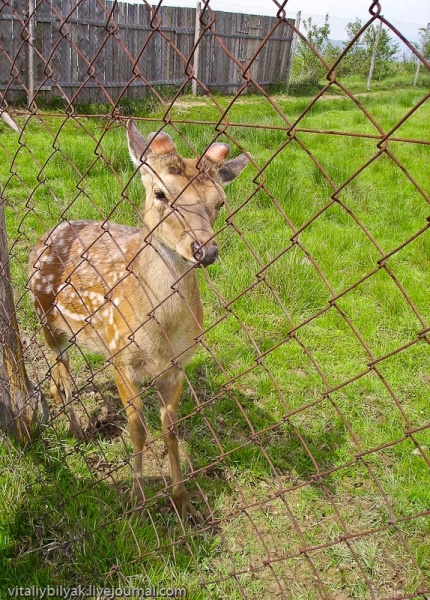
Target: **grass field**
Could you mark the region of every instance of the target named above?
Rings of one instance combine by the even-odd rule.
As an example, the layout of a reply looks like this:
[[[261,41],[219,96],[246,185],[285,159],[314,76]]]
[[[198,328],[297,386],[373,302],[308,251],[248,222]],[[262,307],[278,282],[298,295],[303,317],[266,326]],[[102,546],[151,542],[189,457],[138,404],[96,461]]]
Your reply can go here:
[[[80,445],[67,433],[64,417],[55,419],[30,451],[22,453],[8,443],[1,448],[0,588],[37,585],[184,586],[192,598],[274,598],[283,591],[285,597],[297,600],[320,598],[423,598],[419,591],[430,590],[429,459],[430,350],[427,338],[418,335],[430,322],[430,237],[428,229],[404,244],[428,225],[429,205],[410,178],[429,196],[430,145],[390,140],[387,152],[377,156],[378,130],[351,99],[330,90],[298,121],[297,140],[288,141],[283,115],[293,124],[308,106],[310,97],[273,96],[278,110],[264,97],[244,96],[228,111],[228,135],[253,156],[253,162],[227,191],[228,203],[218,219],[220,260],[200,275],[205,311],[206,339],[188,368],[181,406],[182,451],[193,501],[213,525],[179,524],[162,497],[168,474],[155,399],[147,392],[146,413],[151,436],[146,475],[150,497],[146,519],[135,515],[128,504],[131,446],[123,417],[119,417],[120,436],[95,437]],[[18,312],[32,378],[47,389],[47,365],[25,285],[29,249],[43,232],[63,219],[83,218],[136,224],[144,193],[128,158],[124,129],[96,116],[67,119],[59,114],[42,113],[17,119],[24,130],[22,141],[0,124],[0,183],[4,191]],[[213,139],[220,112],[208,98],[181,97],[170,112],[176,127],[167,128],[183,155],[192,156],[188,144],[201,151]],[[119,409],[111,376],[100,357],[74,353],[75,392],[94,421],[104,405]],[[359,94],[357,99],[384,132],[390,131],[427,92],[421,87]],[[427,141],[430,106],[428,100],[395,131],[394,137]],[[159,127],[163,111],[155,105],[140,127],[145,134]],[[369,164],[332,199],[333,192],[370,160]],[[231,98],[217,97],[220,107],[227,107]],[[377,261],[396,249],[379,270]]]

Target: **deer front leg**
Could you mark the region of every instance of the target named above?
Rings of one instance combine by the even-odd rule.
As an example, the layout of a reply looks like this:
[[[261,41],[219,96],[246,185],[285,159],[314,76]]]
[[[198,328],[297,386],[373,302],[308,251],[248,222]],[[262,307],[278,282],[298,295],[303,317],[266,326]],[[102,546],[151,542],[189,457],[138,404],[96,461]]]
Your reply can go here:
[[[63,356],[61,359],[57,357],[56,362],[52,371],[50,389],[52,396],[57,404],[63,404],[66,408],[67,413],[69,420],[69,428],[71,433],[80,441],[84,440],[84,433],[79,419],[74,410],[72,396],[71,380],[69,368],[69,362],[67,357]]]
[[[142,482],[142,468],[143,450],[147,435],[146,425],[144,418],[142,402],[140,396],[140,391],[127,375],[127,369],[122,367],[114,363],[115,380],[121,400],[125,408],[129,424],[130,435],[133,448],[133,485],[131,495],[131,499],[133,503],[141,504],[145,501]]]
[[[64,405],[69,421],[69,428],[71,432],[80,441],[84,440],[84,435],[80,421],[74,410],[73,403],[70,369],[67,349],[70,344],[64,340],[55,336],[47,326],[43,330],[46,341],[53,353],[55,362],[51,370],[51,375],[50,390],[55,402],[59,405]]]
[[[163,438],[167,449],[170,462],[173,488],[173,500],[180,516],[183,517],[194,512],[191,504],[183,481],[183,477],[180,464],[178,440],[178,407],[182,388],[183,376],[179,369],[168,372],[157,380],[155,385],[159,395],[160,408]]]

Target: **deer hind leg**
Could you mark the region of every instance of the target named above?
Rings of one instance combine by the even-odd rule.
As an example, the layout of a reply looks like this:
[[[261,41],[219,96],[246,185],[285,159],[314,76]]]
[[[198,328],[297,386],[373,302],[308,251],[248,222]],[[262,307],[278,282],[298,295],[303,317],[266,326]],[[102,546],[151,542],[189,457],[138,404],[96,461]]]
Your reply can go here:
[[[43,331],[47,343],[51,349],[54,355],[55,363],[52,368],[51,373],[50,391],[56,403],[65,407],[69,421],[69,426],[70,430],[78,440],[84,440],[84,435],[80,421],[75,412],[73,406],[72,392],[69,365],[69,361],[67,349],[69,345],[66,341],[58,338],[46,326]]]
[[[145,499],[142,481],[142,471],[143,451],[146,440],[147,434],[146,426],[144,418],[142,402],[140,396],[140,391],[127,375],[127,369],[119,365],[114,363],[114,367],[115,379],[119,394],[127,415],[131,440],[133,448],[133,485],[131,495],[131,501],[139,504],[143,503]]]
[[[182,389],[183,377],[180,370],[170,371],[158,379],[155,383],[159,396],[163,438],[167,449],[171,467],[173,490],[173,500],[180,516],[183,517],[188,514],[193,514],[194,510],[191,504],[184,484],[179,455],[178,432],[178,407]]]

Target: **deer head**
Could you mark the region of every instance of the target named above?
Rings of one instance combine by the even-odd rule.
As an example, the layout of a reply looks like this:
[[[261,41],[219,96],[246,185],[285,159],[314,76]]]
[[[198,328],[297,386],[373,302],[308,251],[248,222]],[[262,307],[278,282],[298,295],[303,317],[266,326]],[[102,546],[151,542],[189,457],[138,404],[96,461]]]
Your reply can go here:
[[[175,253],[189,264],[210,265],[217,259],[218,249],[214,237],[213,225],[225,198],[223,187],[232,181],[238,176],[249,161],[248,155],[242,154],[234,159],[226,161],[231,148],[225,143],[213,143],[200,159],[189,159],[180,157],[172,140],[165,132],[151,133],[146,140],[138,130],[134,122],[130,119],[127,124],[127,133],[129,152],[134,165],[139,169],[146,196],[143,218],[148,233],[147,240],[162,246],[169,251]]]

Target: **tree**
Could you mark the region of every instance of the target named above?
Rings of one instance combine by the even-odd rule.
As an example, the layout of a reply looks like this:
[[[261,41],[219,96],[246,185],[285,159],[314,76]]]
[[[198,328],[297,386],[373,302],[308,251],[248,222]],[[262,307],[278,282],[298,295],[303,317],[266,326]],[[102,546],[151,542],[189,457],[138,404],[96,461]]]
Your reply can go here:
[[[293,86],[314,88],[326,76],[326,68],[317,55],[306,43],[300,40],[294,58],[291,78]],[[326,13],[324,24],[320,26],[313,22],[312,16],[302,21],[306,32],[306,37],[314,49],[328,62],[332,61],[336,54],[336,50],[329,40],[330,30],[329,19],[329,15]]]
[[[419,29],[420,41],[420,45],[415,44],[416,47],[421,54],[426,60],[430,60],[430,22],[425,30],[423,27]],[[414,57],[417,63],[416,66],[416,70],[413,85],[416,86],[417,84],[421,64],[420,60],[419,60]]]
[[[28,377],[24,364],[22,344],[19,335],[10,276],[9,261],[4,213],[4,197],[0,188],[0,429],[13,438],[22,445],[29,441],[38,430],[40,424],[46,422],[48,418],[48,408],[45,400],[39,391],[35,389]]]
[[[429,26],[426,28],[420,28],[419,31],[420,43],[416,47],[426,60],[430,60],[430,43]]]
[[[365,77],[369,71],[372,55],[378,34],[378,27],[373,24],[366,28],[362,34],[355,42],[341,62],[337,72],[343,75],[349,75],[356,74]],[[399,49],[399,44],[392,39],[386,29],[382,28],[379,37],[375,63],[374,76],[377,79],[382,79],[389,75],[391,66]],[[344,44],[344,48],[354,39],[362,27],[362,20],[356,19],[347,24],[346,28],[347,34],[347,40]]]

